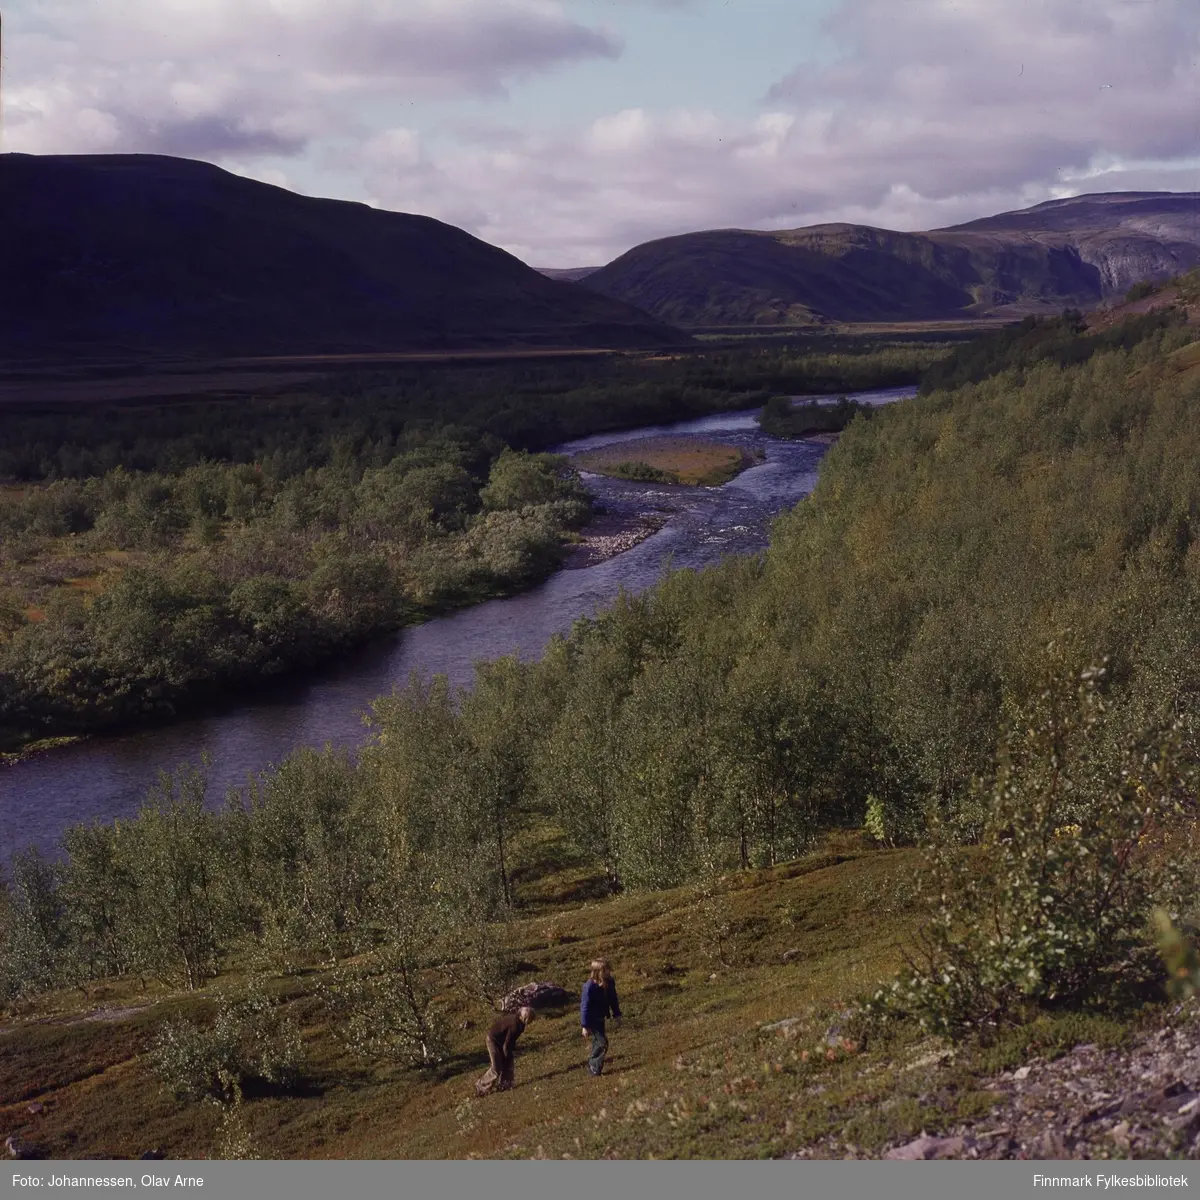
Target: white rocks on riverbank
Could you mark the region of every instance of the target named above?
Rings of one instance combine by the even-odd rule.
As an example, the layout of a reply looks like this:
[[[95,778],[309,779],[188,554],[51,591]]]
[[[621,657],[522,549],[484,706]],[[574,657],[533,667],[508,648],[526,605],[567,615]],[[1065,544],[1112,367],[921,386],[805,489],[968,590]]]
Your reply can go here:
[[[578,569],[595,565],[630,549],[658,531],[665,522],[666,517],[638,517],[636,524],[614,529],[610,528],[585,529],[579,542],[564,565],[568,568]],[[600,521],[593,524],[599,527]]]

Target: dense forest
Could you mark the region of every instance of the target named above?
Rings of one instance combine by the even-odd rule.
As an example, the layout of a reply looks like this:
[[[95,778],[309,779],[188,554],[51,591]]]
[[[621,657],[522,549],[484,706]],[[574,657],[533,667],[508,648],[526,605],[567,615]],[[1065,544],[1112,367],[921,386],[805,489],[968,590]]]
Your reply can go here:
[[[1200,473],[1199,380],[1172,366],[1197,333],[1170,314],[1093,337],[1070,316],[961,348],[939,371],[953,383],[851,422],[826,460],[814,495],[778,521],[768,553],[697,573],[682,570],[554,639],[540,663],[502,661],[482,669],[473,690],[454,695],[443,680],[419,683],[374,705],[374,736],[358,758],[303,749],[218,813],[205,811],[195,775],[166,780],[137,821],[70,831],[61,863],[23,854],[11,866],[1,988],[8,997],[111,973],[144,972],[194,986],[238,953],[287,967],[379,946],[410,971],[448,937],[485,973],[502,937],[488,926],[523,902],[509,848],[532,820],[563,829],[603,893],[676,886],[795,857],[828,827],[865,827],[884,844],[936,838],[968,899],[935,928],[931,967],[890,1003],[942,1027],[1024,1003],[1094,1002],[1096,988],[1152,969],[1140,953],[1152,904],[1182,915],[1197,893],[1194,770],[1200,759]],[[973,894],[989,920],[972,922],[983,947],[956,933]],[[498,458],[555,487],[568,486],[511,452]],[[1030,338],[1068,351],[1030,353]],[[964,882],[954,846],[974,864]]]
[[[0,450],[0,491],[0,749],[176,713],[185,704],[319,661],[346,646],[439,611],[526,587],[555,570],[571,536],[590,516],[590,502],[567,465],[539,452],[571,435],[761,403],[769,388],[810,392],[912,381],[945,350],[944,345],[835,338],[793,348],[717,350],[685,356],[447,366],[331,377],[299,395],[6,413],[6,438]]]

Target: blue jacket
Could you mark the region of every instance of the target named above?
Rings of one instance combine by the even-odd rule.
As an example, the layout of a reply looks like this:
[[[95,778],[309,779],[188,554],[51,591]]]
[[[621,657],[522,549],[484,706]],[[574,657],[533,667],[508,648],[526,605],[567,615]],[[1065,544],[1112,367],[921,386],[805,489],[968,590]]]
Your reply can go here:
[[[581,1001],[581,1027],[588,1029],[603,1028],[605,1018],[610,1015],[616,1018],[621,1016],[615,981],[609,980],[606,986],[598,984],[589,979],[583,986]]]

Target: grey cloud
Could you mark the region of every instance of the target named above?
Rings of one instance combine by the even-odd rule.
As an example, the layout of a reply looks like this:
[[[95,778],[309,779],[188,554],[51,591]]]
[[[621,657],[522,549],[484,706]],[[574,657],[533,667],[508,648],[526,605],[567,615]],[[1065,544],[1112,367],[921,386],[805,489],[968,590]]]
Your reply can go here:
[[[408,81],[441,77],[468,91],[498,91],[506,78],[558,64],[590,58],[616,58],[622,50],[621,42],[610,34],[564,20],[530,19],[526,14],[490,10],[468,20],[433,16],[417,21],[397,19],[372,28],[341,19],[342,11],[331,8],[329,22],[316,32],[320,41],[319,61],[329,66],[389,78],[399,91]]]
[[[121,144],[112,148],[135,150],[140,153],[151,153],[205,159],[234,155],[252,155],[293,156],[303,152],[309,139],[293,135],[284,135],[266,128],[248,126],[230,117],[210,116],[172,120],[150,121],[135,114],[117,114],[121,129]]]
[[[103,4],[60,0],[17,12],[8,23],[6,106],[12,148],[36,151],[96,151],[150,147],[205,156],[234,153],[296,154],[318,136],[362,134],[358,112],[363,102],[498,93],[511,80],[580,60],[618,56],[623,46],[615,36],[570,18],[551,0],[343,0],[335,6],[322,0],[294,0],[285,7],[267,0],[112,0]]]

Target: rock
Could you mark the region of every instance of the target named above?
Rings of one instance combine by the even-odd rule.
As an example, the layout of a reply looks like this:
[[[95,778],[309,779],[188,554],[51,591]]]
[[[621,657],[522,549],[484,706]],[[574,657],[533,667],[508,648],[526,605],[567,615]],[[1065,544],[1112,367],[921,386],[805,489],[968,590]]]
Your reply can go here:
[[[40,1102],[34,1102],[28,1103],[27,1108],[28,1112],[33,1115],[39,1115],[44,1112],[44,1105]]]
[[[762,1026],[762,1032],[774,1032],[783,1037],[794,1037],[799,1031],[802,1019],[798,1017],[791,1017]]]
[[[165,1158],[164,1152],[158,1148],[141,1153],[140,1160],[161,1160]]]
[[[1118,1124],[1108,1131],[1107,1135],[1120,1149],[1128,1149],[1130,1144],[1130,1127],[1128,1121],[1123,1121]]]
[[[35,1148],[29,1143],[15,1135],[9,1135],[5,1141],[5,1145],[11,1157],[20,1160],[29,1160],[38,1157]]]
[[[803,951],[798,948],[793,948],[784,952],[782,956],[782,962],[786,964],[802,956]]]
[[[501,1003],[501,1010],[505,1012],[514,1012],[527,1005],[536,1011],[564,1008],[573,1002],[574,997],[562,986],[549,982],[531,982],[515,989],[506,995]]]
[[[1035,1156],[1040,1159],[1046,1159],[1061,1160],[1070,1157],[1068,1152],[1069,1148],[1061,1134],[1054,1130],[1049,1130],[1038,1138],[1034,1145]]]
[[[1031,1066],[1025,1065],[1015,1070],[1012,1077],[1016,1080],[1025,1080],[1031,1074]]]
[[[966,1140],[963,1136],[951,1137],[934,1137],[923,1134],[911,1142],[886,1152],[885,1159],[894,1160],[928,1160],[938,1158],[952,1158],[960,1156],[966,1148]]]

